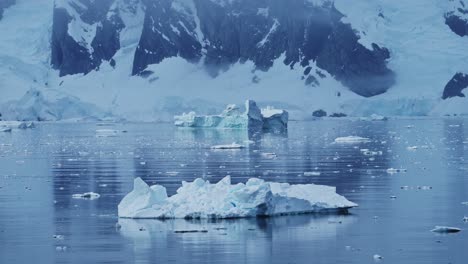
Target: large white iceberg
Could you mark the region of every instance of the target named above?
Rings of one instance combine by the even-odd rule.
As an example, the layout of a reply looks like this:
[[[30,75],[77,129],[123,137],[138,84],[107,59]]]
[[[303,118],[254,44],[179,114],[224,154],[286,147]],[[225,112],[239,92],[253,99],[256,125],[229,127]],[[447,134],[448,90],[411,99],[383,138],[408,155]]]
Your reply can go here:
[[[260,110],[254,100],[247,100],[245,104],[245,112],[242,112],[239,107],[233,104],[227,106],[227,108],[219,115],[213,115],[201,116],[196,114],[195,112],[185,113],[179,116],[175,116],[175,125],[179,127],[220,128],[228,128],[251,129],[258,130],[256,129],[273,130],[283,130],[287,129],[289,115],[287,111],[275,109],[270,107],[265,109]]]
[[[165,187],[159,185],[149,186],[140,178],[135,178],[133,191],[126,195],[118,206],[118,216],[122,218],[147,219],[170,219],[183,218],[187,219],[196,218],[239,218],[311,213],[335,213],[344,212],[358,205],[337,194],[335,187],[310,184],[298,185],[292,185],[285,183],[274,183],[255,178],[249,179],[246,184],[241,183],[233,185],[229,175],[216,184],[212,184],[202,179],[197,179],[193,182],[184,182],[175,195],[169,197]]]

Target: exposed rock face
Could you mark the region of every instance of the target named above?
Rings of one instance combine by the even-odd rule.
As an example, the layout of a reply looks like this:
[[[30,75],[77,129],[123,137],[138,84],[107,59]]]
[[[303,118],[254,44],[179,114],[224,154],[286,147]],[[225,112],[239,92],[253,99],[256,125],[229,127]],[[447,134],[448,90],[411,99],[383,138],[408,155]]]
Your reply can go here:
[[[445,22],[450,28],[454,33],[462,37],[468,35],[468,8],[465,4],[463,0],[457,1],[449,0],[451,8],[452,9],[445,14]]]
[[[452,78],[447,84],[444,89],[442,98],[445,99],[453,97],[465,97],[465,95],[461,91],[468,87],[468,75],[463,73],[456,73]]]
[[[146,69],[148,65],[157,64],[167,58],[178,56],[190,62],[202,62],[208,71],[214,76],[238,62],[253,61],[257,70],[267,71],[272,67],[273,62],[284,55],[283,62],[291,68],[300,67],[304,68],[305,85],[316,86],[321,85],[312,71],[323,70],[358,94],[367,97],[383,93],[394,84],[394,74],[386,65],[390,55],[388,50],[375,44],[369,49],[358,43],[359,37],[349,25],[340,21],[343,16],[330,1],[324,0],[319,4],[304,0],[235,0],[231,1],[219,0],[141,0],[146,8],[143,29],[134,57],[132,74],[144,76],[152,73]],[[103,61],[109,61],[120,48],[119,35],[125,26],[119,14],[118,1],[134,4],[135,0],[56,0],[52,38],[52,65],[60,71],[60,75],[86,73],[98,68]]]
[[[293,0],[289,1],[277,0],[267,0],[249,1],[245,0],[229,1],[194,0],[194,5],[185,5],[176,1],[163,0],[159,1],[147,1],[148,5],[144,28],[139,47],[135,55],[133,74],[140,74],[149,64],[158,63],[168,57],[180,56],[190,61],[198,61],[204,55],[204,63],[213,75],[237,62],[253,61],[259,70],[267,71],[281,55],[285,54],[284,63],[292,67],[306,67],[315,60],[317,66],[327,71],[353,91],[363,96],[371,96],[383,93],[394,84],[394,74],[386,67],[386,61],[390,56],[389,51],[376,45],[370,51],[357,42],[359,38],[349,25],[341,22],[342,14],[331,4],[325,1],[324,5],[318,6],[303,0]]]
[[[16,0],[0,0],[0,21],[3,17],[3,15],[4,9],[5,9],[15,4],[16,2]]]
[[[84,0],[66,1],[62,0],[58,5],[56,1],[53,18],[52,43],[52,54],[51,63],[53,67],[60,70],[60,76],[71,74],[83,73],[87,74],[92,70],[97,69],[103,60],[109,61],[120,48],[119,34],[124,26],[122,21],[119,16],[118,10],[112,10],[111,7],[114,0],[102,0],[98,1]]]

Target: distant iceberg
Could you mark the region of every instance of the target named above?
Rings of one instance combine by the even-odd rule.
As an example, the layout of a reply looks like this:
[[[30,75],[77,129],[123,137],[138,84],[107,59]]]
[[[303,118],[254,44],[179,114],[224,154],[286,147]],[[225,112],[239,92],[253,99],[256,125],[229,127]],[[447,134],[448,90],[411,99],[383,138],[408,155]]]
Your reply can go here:
[[[245,104],[245,112],[242,112],[239,107],[233,104],[227,106],[225,110],[219,115],[214,115],[200,116],[193,112],[185,113],[179,116],[174,117],[176,126],[181,127],[204,128],[219,128],[238,129],[261,130],[283,131],[287,129],[289,116],[288,112],[285,110],[275,109],[270,107],[260,110],[254,100],[247,100]]]
[[[183,182],[175,195],[169,197],[165,187],[159,185],[149,186],[140,178],[135,178],[133,191],[126,195],[118,206],[118,216],[122,218],[147,219],[215,219],[236,218],[257,217],[312,213],[335,213],[344,212],[358,205],[337,194],[335,187],[324,186],[311,184],[297,185],[292,185],[285,183],[274,183],[255,178],[248,179],[247,183],[231,184],[231,178],[227,176],[215,185],[201,179],[197,179],[193,182]]]

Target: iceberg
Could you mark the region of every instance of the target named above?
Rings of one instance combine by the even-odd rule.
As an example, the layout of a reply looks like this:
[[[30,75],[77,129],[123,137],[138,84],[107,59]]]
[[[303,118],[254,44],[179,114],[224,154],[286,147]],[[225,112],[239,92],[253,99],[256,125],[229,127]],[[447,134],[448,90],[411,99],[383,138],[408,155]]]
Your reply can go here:
[[[215,185],[200,178],[192,182],[182,182],[182,185],[173,196],[168,196],[165,187],[159,185],[149,186],[140,178],[134,179],[134,189],[124,197],[118,206],[118,216],[122,218],[145,219],[215,219],[261,217],[313,213],[346,213],[348,209],[358,206],[337,193],[335,187],[307,184],[292,185],[285,183],[277,183],[269,182],[256,178],[251,178],[245,183],[231,184],[231,179],[228,175]]]
[[[287,129],[289,115],[286,110],[281,110],[270,107],[260,110],[254,100],[247,100],[245,104],[245,112],[242,112],[239,107],[233,104],[227,106],[225,110],[220,115],[214,115],[200,116],[193,112],[185,113],[179,116],[174,117],[175,121],[174,124],[179,127],[204,128],[246,129],[253,130],[264,130],[283,131]]]

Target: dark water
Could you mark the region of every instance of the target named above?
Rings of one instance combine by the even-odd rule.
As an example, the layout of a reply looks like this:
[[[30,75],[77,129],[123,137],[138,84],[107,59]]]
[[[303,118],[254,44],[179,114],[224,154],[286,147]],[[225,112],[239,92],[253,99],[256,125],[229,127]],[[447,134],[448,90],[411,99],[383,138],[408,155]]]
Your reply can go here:
[[[374,122],[343,120],[304,122],[292,122],[287,135],[248,135],[242,131],[190,130],[173,128],[171,124],[41,124],[36,129],[0,134],[0,263],[270,263],[374,263],[374,253],[383,256],[382,263],[468,263],[468,230],[449,235],[438,235],[429,231],[436,225],[447,225],[468,229],[462,219],[468,212],[468,206],[461,203],[468,201],[468,119],[438,119],[434,120],[393,120],[386,122]],[[161,183],[173,194],[183,180],[192,180],[199,176],[215,182],[230,174],[235,182],[244,182],[250,177],[260,177],[267,180],[294,183],[313,183],[337,186],[337,191],[361,206],[345,216],[313,215],[211,222],[197,221],[118,220],[116,215],[118,202],[131,190],[133,177],[140,176],[150,184]],[[369,137],[373,142],[354,145],[332,144],[336,137],[350,135]],[[233,142],[248,144],[248,149],[233,151],[213,151],[208,148],[216,144],[229,144]],[[98,192],[102,196],[95,201],[72,199],[72,193]],[[109,137],[99,137],[98,129],[126,130]],[[203,229],[208,233],[178,234],[174,230]],[[389,168],[405,168],[408,172],[392,174],[385,172]],[[370,155],[360,150],[382,151],[381,155]],[[305,176],[304,172],[320,171],[320,175]],[[407,150],[412,146],[418,146],[417,150]],[[275,158],[264,153],[276,153]],[[118,221],[122,229],[115,228]]]

